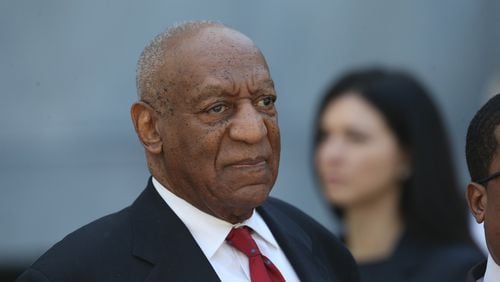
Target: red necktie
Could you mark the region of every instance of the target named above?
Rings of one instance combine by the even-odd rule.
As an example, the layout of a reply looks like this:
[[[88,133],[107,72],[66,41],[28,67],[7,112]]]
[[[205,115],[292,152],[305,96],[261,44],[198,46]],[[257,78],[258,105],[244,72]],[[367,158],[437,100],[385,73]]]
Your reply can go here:
[[[251,280],[253,282],[284,282],[285,280],[277,268],[268,258],[261,254],[255,242],[251,236],[251,229],[246,226],[239,228],[233,228],[230,232],[226,239],[228,243],[248,257]]]

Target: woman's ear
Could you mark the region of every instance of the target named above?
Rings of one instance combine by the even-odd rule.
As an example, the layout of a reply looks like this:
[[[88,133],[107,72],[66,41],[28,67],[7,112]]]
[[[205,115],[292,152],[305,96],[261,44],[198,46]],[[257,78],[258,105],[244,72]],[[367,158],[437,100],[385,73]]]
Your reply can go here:
[[[140,101],[134,103],[131,108],[131,116],[132,120],[136,133],[144,147],[147,151],[153,154],[158,154],[162,152],[162,142],[160,133],[159,133],[157,124],[159,120],[156,118],[154,109],[146,103]]]
[[[474,182],[472,182],[467,185],[466,197],[469,207],[472,213],[475,218],[477,223],[481,223],[484,221],[487,204],[487,195],[486,188],[483,186]]]

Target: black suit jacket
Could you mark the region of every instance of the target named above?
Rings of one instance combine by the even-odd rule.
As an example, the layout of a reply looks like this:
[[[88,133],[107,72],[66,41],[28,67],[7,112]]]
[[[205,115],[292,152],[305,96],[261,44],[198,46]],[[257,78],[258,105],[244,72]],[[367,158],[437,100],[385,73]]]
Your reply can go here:
[[[475,245],[466,243],[440,244],[426,242],[417,239],[406,232],[398,243],[394,252],[390,257],[382,261],[359,265],[360,274],[362,282],[425,282],[429,281],[450,282],[463,282],[468,271],[471,267],[484,259],[484,256]]]
[[[483,277],[484,277],[485,274],[487,261],[485,260],[480,263],[474,266],[468,273],[466,282],[475,282],[479,279]]]
[[[150,180],[147,187],[132,205],[116,213],[106,216],[87,225],[70,234],[50,249],[18,278],[18,282],[37,281],[163,281],[220,281],[207,259],[186,227],[155,190]],[[272,232],[280,246],[286,255],[301,281],[317,282],[322,281],[358,281],[358,274],[353,258],[343,245],[328,231],[312,219],[297,209],[279,200],[270,198],[257,209]]]

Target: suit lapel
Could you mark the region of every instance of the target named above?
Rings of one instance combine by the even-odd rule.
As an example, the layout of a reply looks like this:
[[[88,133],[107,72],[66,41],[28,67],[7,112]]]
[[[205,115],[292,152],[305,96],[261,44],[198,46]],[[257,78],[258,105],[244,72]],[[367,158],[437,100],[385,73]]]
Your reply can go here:
[[[311,239],[304,230],[280,210],[275,207],[269,201],[257,209],[257,210],[266,223],[297,274],[301,281],[329,281],[327,273],[326,266],[319,261],[313,256],[312,243]]]
[[[133,255],[142,260],[152,264],[153,268],[145,281],[220,281],[220,280],[207,259],[187,228],[158,194],[152,184],[150,179],[147,187],[131,207],[131,221],[133,237],[133,244],[132,249]]]
[[[474,266],[468,273],[466,282],[475,282],[481,278],[483,278],[485,274],[486,268],[487,260],[485,260],[480,263]]]

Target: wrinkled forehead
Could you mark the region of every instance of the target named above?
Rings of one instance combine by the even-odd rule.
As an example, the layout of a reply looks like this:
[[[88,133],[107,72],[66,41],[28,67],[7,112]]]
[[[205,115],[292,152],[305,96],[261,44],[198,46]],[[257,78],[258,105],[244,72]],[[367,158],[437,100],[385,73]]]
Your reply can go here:
[[[223,27],[206,27],[177,39],[174,46],[167,53],[166,64],[159,75],[168,78],[169,82],[176,85],[177,93],[186,93],[193,89],[215,81],[223,87],[230,89],[244,84],[250,87],[256,87],[271,80],[267,64],[261,52],[248,37],[234,30]]]
[[[234,30],[223,27],[207,27],[179,38],[177,43],[172,52],[165,55],[171,58],[168,61],[175,63],[166,67],[176,69],[178,71],[192,71],[201,70],[215,72],[226,72],[239,70],[244,71],[248,71],[252,69],[257,69],[268,70],[266,61],[260,51],[250,39],[244,35]]]

